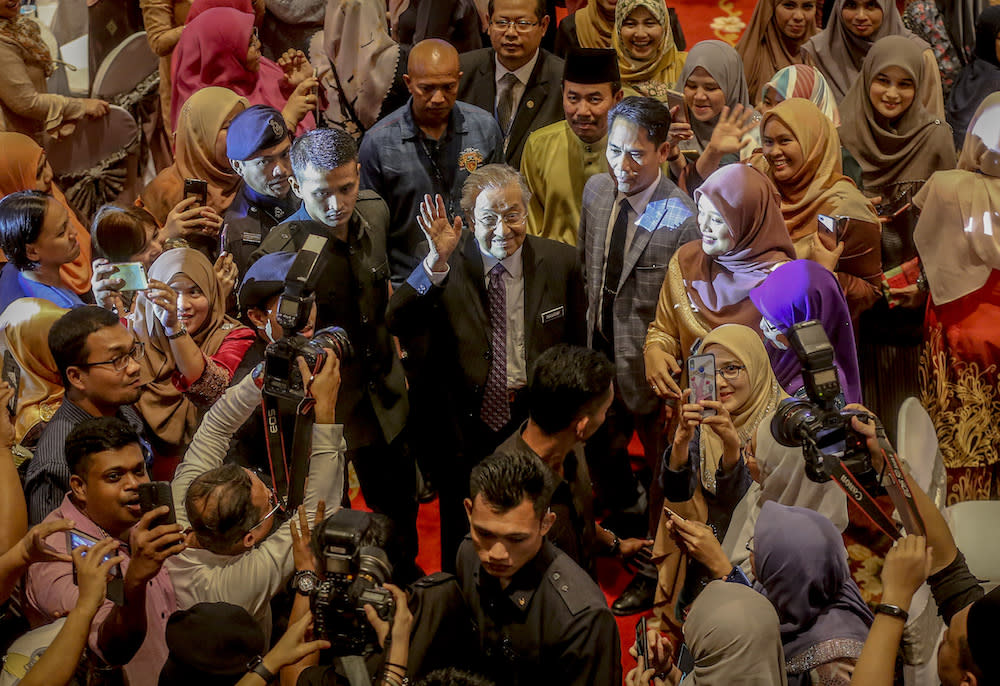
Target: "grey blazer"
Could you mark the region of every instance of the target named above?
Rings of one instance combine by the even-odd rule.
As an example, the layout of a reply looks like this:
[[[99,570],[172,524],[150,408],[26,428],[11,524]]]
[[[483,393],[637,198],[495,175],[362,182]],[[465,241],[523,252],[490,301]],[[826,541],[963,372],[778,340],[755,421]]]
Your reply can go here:
[[[696,208],[692,200],[663,174],[638,224],[631,245],[627,248],[613,309],[616,378],[622,399],[632,412],[643,414],[651,412],[657,407],[657,398],[646,381],[642,351],[648,327],[654,317],[659,294],[665,279],[669,262],[677,249],[686,242],[700,239]],[[585,287],[588,299],[587,320],[588,343],[591,343],[597,320],[605,262],[604,253],[608,226],[616,198],[616,183],[608,173],[592,176],[585,186],[578,241],[584,272]]]

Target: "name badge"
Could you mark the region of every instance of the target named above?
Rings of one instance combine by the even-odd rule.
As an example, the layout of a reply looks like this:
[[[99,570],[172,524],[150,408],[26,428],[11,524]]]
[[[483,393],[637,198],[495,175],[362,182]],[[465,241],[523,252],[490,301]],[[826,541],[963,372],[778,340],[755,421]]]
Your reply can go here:
[[[244,244],[260,245],[262,239],[262,234],[258,233],[254,233],[244,232],[242,235],[242,240]]]
[[[548,311],[544,312],[540,316],[542,324],[564,317],[564,306],[559,306]]]

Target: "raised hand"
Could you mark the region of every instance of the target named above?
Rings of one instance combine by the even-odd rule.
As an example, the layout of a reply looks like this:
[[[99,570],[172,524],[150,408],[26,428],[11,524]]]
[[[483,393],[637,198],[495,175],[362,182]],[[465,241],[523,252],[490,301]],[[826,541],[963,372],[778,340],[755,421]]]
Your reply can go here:
[[[66,519],[58,519],[43,522],[32,527],[18,543],[22,559],[26,565],[36,563],[60,561],[64,562],[72,560],[70,555],[55,549],[46,543],[46,539],[57,532],[71,530],[75,525],[73,521]]]
[[[282,69],[286,80],[294,87],[298,87],[304,79],[311,77],[314,73],[314,69],[303,52],[297,49],[288,49],[278,58],[277,63]]]
[[[223,224],[223,218],[211,208],[198,205],[198,198],[191,196],[184,199],[177,203],[168,215],[164,228],[163,239],[168,240],[174,238],[186,238],[193,232],[200,232],[214,237],[218,236]]]
[[[315,108],[317,101],[316,90],[320,82],[311,74],[300,81],[282,109],[282,114],[289,129],[294,131],[305,117]]]
[[[72,551],[72,560],[77,572],[77,577],[79,592],[77,606],[91,613],[95,613],[104,602],[110,573],[114,566],[124,561],[125,557],[120,554],[114,554],[119,545],[119,541],[110,537],[102,540],[92,546],[88,549],[82,546]],[[111,553],[110,559],[103,559]]]
[[[125,283],[124,279],[114,277],[117,268],[109,263],[106,258],[98,258],[92,261],[92,269],[91,286],[96,301],[101,307],[124,315],[124,307],[120,292]]]
[[[677,119],[680,112],[681,106],[677,105],[670,109],[671,119],[671,124],[668,131],[667,141],[669,145],[668,157],[673,157],[679,153],[679,146],[682,141],[690,140],[694,136],[692,127],[689,122]]]
[[[226,252],[222,252],[217,259],[213,266],[214,271],[221,288],[223,300],[227,299],[235,286],[238,276],[238,267],[235,265],[233,255]]]
[[[734,108],[724,107],[713,130],[709,145],[722,155],[735,154],[752,143],[753,139],[746,135],[759,125],[755,119],[757,112],[752,108],[737,104]]]
[[[159,572],[165,560],[169,557],[181,553],[185,548],[185,536],[180,524],[163,524],[150,528],[151,524],[159,517],[169,512],[169,507],[164,505],[145,513],[131,531],[130,540],[131,560],[126,576],[126,583],[144,584],[152,580]]]
[[[292,544],[293,557],[296,571],[301,571],[305,570],[317,572],[317,565],[311,545],[311,532],[304,506],[299,506],[297,511],[298,527],[296,523],[296,518],[292,517],[289,522]],[[320,500],[317,505],[314,521],[314,527],[319,525],[325,518],[325,500]]]
[[[426,195],[420,205],[420,213],[417,218],[417,223],[427,238],[430,250],[429,261],[433,266],[431,271],[446,271],[447,262],[457,245],[462,232],[462,220],[460,216],[456,216],[452,222],[448,220],[446,207],[442,196],[437,195],[433,200],[430,195]]]
[[[153,313],[169,336],[178,329],[177,307],[177,294],[171,287],[162,281],[149,280],[149,289],[145,291],[145,296],[153,306]]]
[[[883,594],[881,599],[885,603],[895,605],[908,612],[913,595],[929,576],[932,562],[932,549],[928,547],[923,536],[908,535],[896,541],[885,557],[882,573]]]

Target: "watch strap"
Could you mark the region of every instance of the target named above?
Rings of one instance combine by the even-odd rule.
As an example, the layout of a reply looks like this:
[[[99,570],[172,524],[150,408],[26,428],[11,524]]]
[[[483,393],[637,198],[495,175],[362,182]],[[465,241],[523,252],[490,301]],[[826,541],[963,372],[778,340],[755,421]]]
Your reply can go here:
[[[174,340],[184,336],[188,334],[186,327],[182,326],[179,330],[172,334],[167,335],[168,340]]]
[[[269,684],[275,680],[277,675],[270,672],[263,664],[263,659],[261,656],[257,656],[247,665],[247,672],[256,674],[264,679],[265,683]]]
[[[305,578],[311,578],[313,581],[313,587],[314,589],[319,582],[319,577],[313,570],[300,570],[295,572],[292,579],[292,586],[296,593],[303,595],[309,595],[309,592],[301,590],[299,583],[300,579]]]
[[[878,605],[874,608],[874,612],[878,614],[883,614],[903,620],[905,623],[908,619],[909,615],[907,611],[895,605],[883,603]]]

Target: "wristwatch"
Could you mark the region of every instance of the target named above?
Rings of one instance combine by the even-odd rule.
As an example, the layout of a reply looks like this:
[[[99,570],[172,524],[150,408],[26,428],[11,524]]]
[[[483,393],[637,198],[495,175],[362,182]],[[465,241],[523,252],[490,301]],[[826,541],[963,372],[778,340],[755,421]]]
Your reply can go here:
[[[907,611],[906,611],[896,605],[883,603],[878,605],[874,608],[874,612],[883,614],[903,620],[903,623],[907,621],[909,616]]]
[[[262,678],[266,684],[269,684],[275,680],[277,675],[270,672],[263,664],[263,657],[258,655],[251,660],[247,665],[247,672],[256,674]]]
[[[188,334],[186,327],[182,325],[175,333],[167,335],[168,340],[174,340],[186,335]]]
[[[301,595],[308,596],[312,594],[319,582],[319,578],[317,574],[310,570],[301,570],[294,573],[292,581],[292,586],[295,591]]]
[[[613,539],[610,552],[612,556],[619,556],[621,549],[621,541],[617,534],[609,531],[613,537]]]

